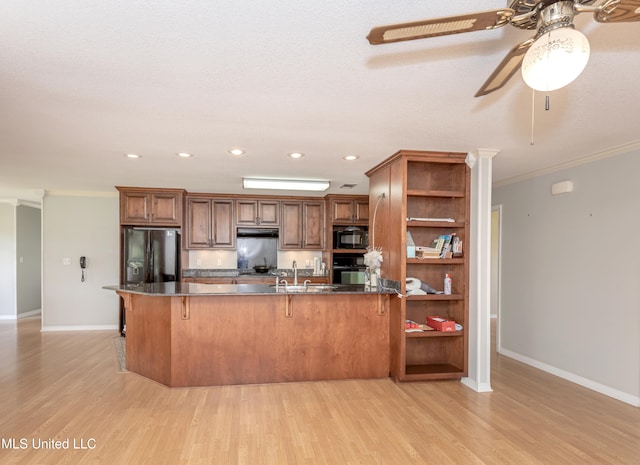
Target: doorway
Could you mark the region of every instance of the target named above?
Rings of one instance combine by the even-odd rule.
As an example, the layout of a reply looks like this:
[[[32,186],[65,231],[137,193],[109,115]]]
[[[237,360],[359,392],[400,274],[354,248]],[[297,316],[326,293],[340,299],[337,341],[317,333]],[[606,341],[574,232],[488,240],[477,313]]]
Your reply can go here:
[[[495,324],[495,331],[493,331],[492,346],[495,346],[495,351],[499,353],[501,348],[500,337],[500,300],[501,291],[500,287],[501,281],[501,251],[502,205],[492,206],[491,213],[491,275],[490,279],[491,283],[490,300],[491,304],[490,313],[490,317]]]

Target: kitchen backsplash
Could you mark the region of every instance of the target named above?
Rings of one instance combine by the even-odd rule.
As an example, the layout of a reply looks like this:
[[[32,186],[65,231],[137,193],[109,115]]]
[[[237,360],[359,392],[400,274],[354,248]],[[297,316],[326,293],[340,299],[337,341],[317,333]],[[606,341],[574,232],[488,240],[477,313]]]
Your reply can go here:
[[[189,250],[189,268],[194,269],[233,269],[237,268],[237,252],[234,250]],[[317,258],[319,262],[322,262],[322,251],[309,251],[302,250],[298,251],[277,251],[277,267],[287,269],[291,268],[294,260],[296,261],[298,268],[313,268],[314,264],[314,258]]]

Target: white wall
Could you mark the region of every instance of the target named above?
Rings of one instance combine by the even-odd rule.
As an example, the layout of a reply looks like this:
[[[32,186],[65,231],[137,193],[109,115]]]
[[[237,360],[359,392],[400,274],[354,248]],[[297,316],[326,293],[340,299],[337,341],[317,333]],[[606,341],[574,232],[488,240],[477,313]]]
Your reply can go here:
[[[16,260],[15,236],[16,232],[15,217],[15,205],[10,203],[0,202],[0,319],[12,319],[16,318]]]
[[[640,405],[640,244],[635,236],[640,226],[640,183],[637,176],[640,171],[640,153],[635,152],[598,161],[496,188],[493,192],[493,205],[502,204],[502,268],[499,351],[503,353],[634,405]],[[551,196],[551,184],[564,180],[574,181],[573,193]]]
[[[117,195],[102,196],[87,194],[80,196],[57,195],[48,193],[43,200],[43,297],[42,320],[43,330],[104,329],[118,329],[119,297],[112,291],[103,290],[102,286],[119,284],[119,204]],[[80,256],[87,256],[87,268],[85,272],[85,282],[81,282]],[[71,265],[63,265],[64,258],[70,258]]]

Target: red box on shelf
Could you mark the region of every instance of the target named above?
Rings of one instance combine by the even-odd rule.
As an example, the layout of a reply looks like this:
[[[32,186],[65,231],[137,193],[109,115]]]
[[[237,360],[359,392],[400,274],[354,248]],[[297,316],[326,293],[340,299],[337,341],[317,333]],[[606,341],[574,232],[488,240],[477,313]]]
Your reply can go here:
[[[449,332],[457,330],[455,326],[455,321],[446,319],[438,316],[428,316],[426,322],[428,326],[433,328],[438,331]]]

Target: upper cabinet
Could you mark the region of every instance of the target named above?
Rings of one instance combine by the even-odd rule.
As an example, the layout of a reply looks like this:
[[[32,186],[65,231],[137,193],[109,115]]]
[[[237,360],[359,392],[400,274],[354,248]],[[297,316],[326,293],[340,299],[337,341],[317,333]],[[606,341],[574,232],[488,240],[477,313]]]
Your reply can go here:
[[[327,196],[329,202],[331,219],[330,220],[332,224],[343,225],[367,225],[369,220],[369,196]]]
[[[185,248],[190,249],[202,249],[235,248],[236,242],[235,228],[233,223],[234,201],[228,198],[216,198],[203,195],[204,196],[188,196],[185,233]]]
[[[282,201],[282,222],[279,241],[280,249],[305,249],[320,250],[324,248],[324,217],[325,201],[308,201]]]
[[[173,226],[180,227],[182,224],[182,219],[184,190],[176,189],[157,189],[116,187],[120,193],[120,223],[124,225],[138,225]]]
[[[264,200],[240,199],[236,201],[236,226],[279,226],[279,218],[280,202],[277,200]]]

